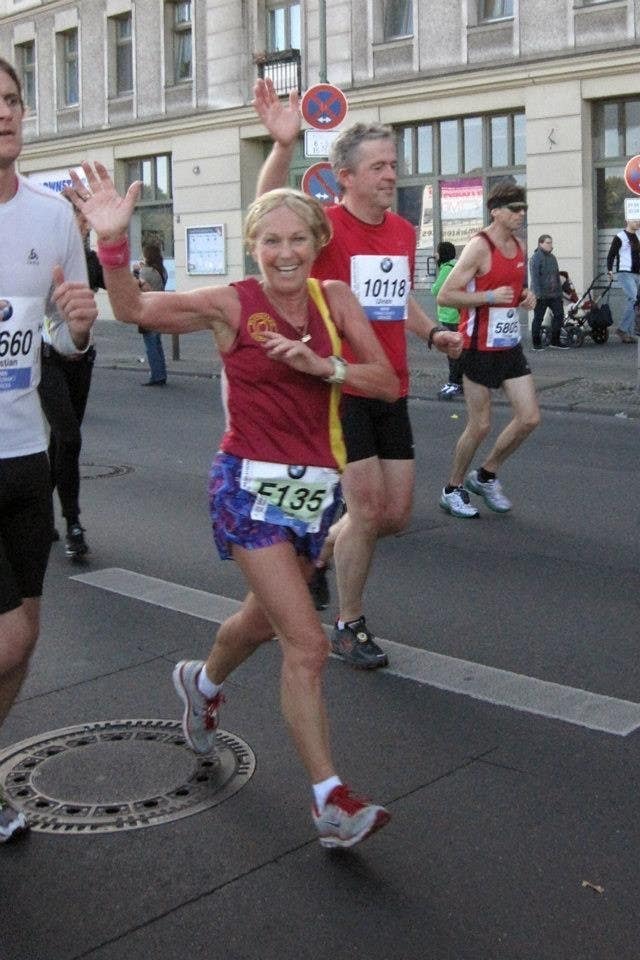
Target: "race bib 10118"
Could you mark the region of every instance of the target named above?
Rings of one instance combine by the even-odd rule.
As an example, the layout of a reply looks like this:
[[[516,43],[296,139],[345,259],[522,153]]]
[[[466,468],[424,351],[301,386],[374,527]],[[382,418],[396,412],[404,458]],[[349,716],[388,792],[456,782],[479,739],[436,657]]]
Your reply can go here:
[[[407,306],[411,288],[408,256],[359,255],[351,257],[351,287],[369,320],[382,321],[402,321],[407,319]]]

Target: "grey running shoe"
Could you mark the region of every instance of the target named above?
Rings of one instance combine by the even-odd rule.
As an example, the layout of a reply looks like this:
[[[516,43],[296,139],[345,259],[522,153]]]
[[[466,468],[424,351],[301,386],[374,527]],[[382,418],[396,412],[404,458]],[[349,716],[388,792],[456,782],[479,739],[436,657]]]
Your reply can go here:
[[[373,640],[373,636],[366,626],[365,618],[361,617],[350,625],[345,625],[344,629],[340,630],[335,625],[332,636],[331,645],[332,651],[350,665],[359,669],[374,669],[388,665],[388,658],[386,654]]]
[[[197,677],[204,665],[204,661],[181,661],[174,666],[173,681],[176,691],[182,700],[185,708],[182,719],[182,727],[186,742],[196,754],[206,755],[215,752],[216,731],[219,721],[218,711],[225,699],[221,692],[212,700],[207,699],[197,688]]]
[[[27,821],[23,813],[18,811],[5,799],[4,794],[0,790],[0,843],[4,843],[25,833],[29,828]]]
[[[330,600],[330,596],[329,587],[327,579],[327,567],[315,568],[308,585],[314,604],[316,610],[323,610],[328,607]]]
[[[68,528],[67,534],[65,540],[65,553],[67,557],[74,559],[82,557],[88,553],[89,548],[84,538],[84,529],[79,524],[75,524]]]
[[[478,474],[477,470],[473,470],[468,475],[465,482],[468,488],[478,495],[482,496],[487,506],[492,510],[496,512],[507,512],[512,509],[512,504],[503,492],[500,482],[497,478],[486,482],[480,482],[478,478]]]
[[[351,848],[387,824],[392,816],[388,810],[354,794],[346,785],[339,785],[332,790],[321,814],[314,806],[312,810],[313,819],[319,834],[319,841],[322,846],[328,848]]]
[[[458,486],[448,493],[443,487],[439,502],[440,507],[452,516],[462,518],[479,518],[479,511],[471,505],[468,491],[462,486]]]

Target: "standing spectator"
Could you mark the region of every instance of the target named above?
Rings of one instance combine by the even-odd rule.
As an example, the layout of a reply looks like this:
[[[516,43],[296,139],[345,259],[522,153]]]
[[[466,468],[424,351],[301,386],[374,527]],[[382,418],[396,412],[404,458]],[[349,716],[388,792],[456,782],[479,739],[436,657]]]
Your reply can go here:
[[[66,522],[65,554],[73,561],[85,555],[89,549],[84,536],[85,530],[81,525],[79,500],[80,482],[79,459],[82,445],[81,428],[89,393],[96,352],[92,341],[86,352],[71,357],[60,354],[52,344],[47,322],[43,331],[41,382],[38,389],[43,410],[50,427],[50,434],[48,452],[51,474],[52,489],[57,489],[63,516]],[[89,246],[89,226],[82,212],[73,208],[83,244],[90,286],[94,291],[104,286],[102,270],[96,254]],[[58,540],[57,530],[53,529],[53,539]],[[63,191],[68,200],[68,191]]]
[[[625,221],[625,228],[617,233],[611,243],[607,258],[607,268],[609,279],[613,279],[613,269],[614,263],[626,300],[624,312],[616,331],[623,343],[634,343],[638,339],[634,336],[635,322],[635,305],[640,284],[640,241],[636,233],[640,227],[640,221]]]
[[[0,227],[5,241],[0,248],[0,338],[14,353],[0,365],[0,723],[4,720],[20,691],[39,634],[41,593],[51,544],[53,513],[45,428],[37,388],[40,377],[41,335],[44,317],[48,317],[50,338],[58,353],[75,354],[88,349],[90,329],[97,315],[94,296],[86,281],[86,264],[80,235],[75,225],[72,210],[62,198],[18,175],[15,166],[22,149],[22,124],[25,110],[20,82],[13,65],[0,58]],[[0,790],[0,844],[24,832],[28,825],[23,814],[15,809]]]
[[[138,280],[140,288],[146,292],[152,291],[157,292],[164,290],[167,282],[167,272],[163,262],[160,246],[154,243],[145,243],[143,247],[143,257],[134,273]],[[147,386],[162,386],[166,384],[167,378],[165,357],[160,333],[155,331],[141,329],[150,370],[150,378],[142,385]]]
[[[537,299],[532,324],[532,343],[534,351],[542,349],[541,328],[547,309],[552,311],[551,348],[569,349],[568,344],[562,343],[560,337],[562,325],[564,321],[562,282],[556,257],[553,253],[553,241],[551,235],[543,234],[538,239],[538,245],[530,260],[530,282],[531,288]]]
[[[432,294],[436,297],[445,280],[455,265],[456,259],[455,245],[447,241],[442,241],[438,244],[436,257],[439,267],[436,279],[431,289]],[[438,394],[439,399],[448,400],[463,394],[461,359],[448,356],[449,375],[448,382],[444,384]],[[458,330],[459,316],[458,308],[437,305],[437,316],[438,322],[448,329],[454,332]]]

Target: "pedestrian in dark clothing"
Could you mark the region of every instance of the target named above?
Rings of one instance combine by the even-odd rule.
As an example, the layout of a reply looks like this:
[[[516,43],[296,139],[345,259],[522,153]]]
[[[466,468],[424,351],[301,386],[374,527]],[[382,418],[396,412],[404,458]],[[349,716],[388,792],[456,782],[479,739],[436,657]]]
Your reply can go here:
[[[84,529],[81,525],[79,500],[80,482],[79,458],[82,444],[81,427],[88,399],[96,353],[93,343],[86,352],[72,357],[62,355],[51,345],[46,326],[43,335],[41,380],[38,388],[42,407],[50,428],[48,454],[50,465],[52,489],[57,489],[63,516],[66,522],[65,553],[70,559],[75,560],[85,555],[89,549],[84,536]],[[102,269],[96,254],[90,247],[88,223],[82,213],[74,208],[76,221],[83,241],[90,287],[94,290],[105,287]],[[56,540],[60,537],[54,527],[52,538]]]
[[[436,257],[439,269],[436,279],[430,290],[435,298],[456,262],[456,252],[455,247],[450,241],[442,241],[438,244]],[[448,380],[439,391],[438,398],[442,400],[448,400],[463,394],[462,380],[462,359],[448,357],[449,374]],[[445,328],[454,332],[458,330],[459,312],[456,308],[437,305],[437,319]]]
[[[159,244],[147,243],[143,245],[143,258],[134,270],[134,275],[138,280],[140,287],[143,291],[164,291],[168,277]],[[149,386],[162,386],[166,384],[167,376],[165,357],[160,333],[139,328],[143,338],[150,371],[149,379],[142,385]]]
[[[556,258],[553,253],[553,241],[551,235],[543,234],[538,239],[538,245],[530,260],[530,287],[537,299],[532,324],[532,343],[534,351],[542,349],[541,328],[547,309],[552,311],[552,323],[550,347],[568,349],[568,345],[561,342],[560,335],[564,317],[562,294],[562,283]]]

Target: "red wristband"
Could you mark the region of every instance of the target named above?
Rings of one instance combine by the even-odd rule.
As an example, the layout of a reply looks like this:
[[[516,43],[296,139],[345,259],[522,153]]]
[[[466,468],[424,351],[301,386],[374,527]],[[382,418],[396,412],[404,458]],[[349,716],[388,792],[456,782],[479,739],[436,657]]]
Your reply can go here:
[[[114,243],[107,243],[98,241],[97,249],[98,257],[103,268],[109,270],[125,267],[129,267],[131,259],[129,241],[126,235],[123,239]]]

